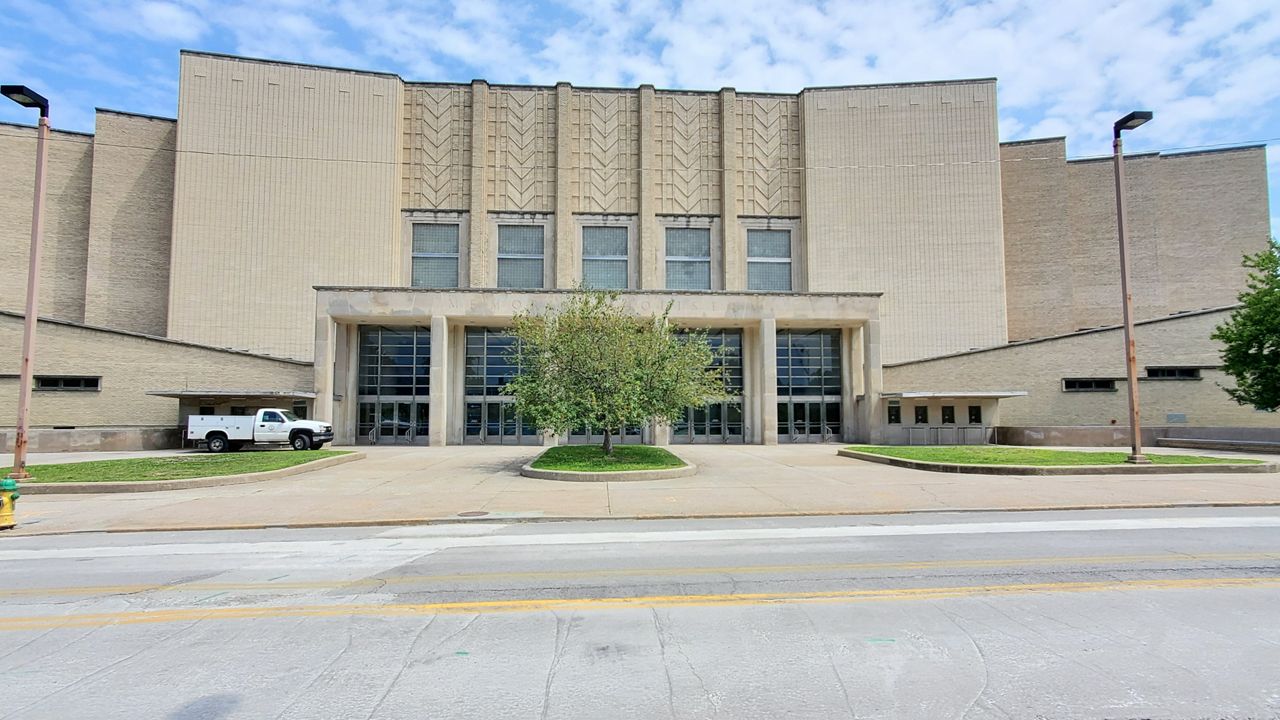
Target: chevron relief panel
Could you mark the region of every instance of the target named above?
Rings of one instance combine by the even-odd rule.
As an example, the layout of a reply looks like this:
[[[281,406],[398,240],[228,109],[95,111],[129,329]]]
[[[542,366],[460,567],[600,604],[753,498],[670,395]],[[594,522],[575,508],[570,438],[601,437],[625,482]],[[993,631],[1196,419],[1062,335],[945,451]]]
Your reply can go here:
[[[554,210],[555,137],[556,125],[554,91],[495,88],[490,94],[488,163],[491,170],[489,184],[489,208],[495,211],[516,211],[549,212]]]
[[[719,99],[718,95],[661,94],[656,97],[656,113],[658,165],[656,195],[659,200],[659,212],[667,214],[719,214],[720,186],[718,179],[720,164],[720,138]]]
[[[738,98],[739,128],[738,211],[740,215],[775,216],[799,216],[801,169],[799,106],[798,97],[742,97]]]
[[[470,201],[469,183],[470,161],[470,91],[464,87],[410,87],[405,90],[405,130],[402,208],[459,209],[467,207]]]
[[[575,175],[574,188],[576,211],[590,213],[634,213],[638,211],[639,113],[638,100],[634,93],[597,91],[575,91],[572,107],[574,121],[573,138]]]

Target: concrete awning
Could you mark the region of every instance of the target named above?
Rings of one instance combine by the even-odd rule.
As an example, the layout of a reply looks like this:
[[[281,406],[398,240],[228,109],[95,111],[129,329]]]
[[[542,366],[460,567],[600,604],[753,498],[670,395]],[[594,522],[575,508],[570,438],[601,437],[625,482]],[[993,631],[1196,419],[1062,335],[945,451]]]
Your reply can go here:
[[[147,395],[180,399],[313,399],[317,396],[314,392],[293,390],[275,389],[186,389],[182,390],[164,390],[146,391]]]
[[[882,397],[890,399],[930,399],[934,398],[979,399],[998,399],[1028,396],[1028,391],[1001,390],[1003,391],[917,391],[883,392]]]

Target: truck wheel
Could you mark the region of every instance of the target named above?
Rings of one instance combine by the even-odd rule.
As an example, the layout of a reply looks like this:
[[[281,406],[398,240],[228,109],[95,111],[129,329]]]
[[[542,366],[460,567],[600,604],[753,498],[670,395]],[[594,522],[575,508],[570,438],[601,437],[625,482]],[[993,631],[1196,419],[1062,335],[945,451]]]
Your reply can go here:
[[[293,449],[300,451],[311,449],[311,437],[303,433],[298,433],[290,441]]]
[[[208,449],[211,453],[219,453],[226,452],[229,448],[229,442],[225,435],[219,433],[215,433],[210,435],[206,438],[206,442]]]

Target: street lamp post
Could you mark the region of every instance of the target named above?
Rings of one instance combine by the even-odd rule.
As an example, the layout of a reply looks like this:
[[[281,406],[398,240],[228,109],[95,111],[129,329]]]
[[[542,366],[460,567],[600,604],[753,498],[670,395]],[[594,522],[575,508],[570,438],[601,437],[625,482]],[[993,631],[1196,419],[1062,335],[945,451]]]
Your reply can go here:
[[[33,371],[37,317],[46,174],[49,104],[46,98],[24,86],[16,85],[0,85],[0,93],[23,106],[38,109],[40,113],[37,139],[35,181],[24,327],[23,344],[19,386],[18,413],[14,446],[14,460],[12,470],[6,479],[21,480],[31,477],[26,470],[28,423],[31,396],[34,382]]]
[[[1129,286],[1129,266],[1126,237],[1126,220],[1124,200],[1124,164],[1121,134],[1123,130],[1132,130],[1152,119],[1154,114],[1149,111],[1134,111],[1117,121],[1113,127],[1113,145],[1122,297],[1124,332],[1126,354],[1129,418],[1132,451],[1127,459],[1128,463],[1145,464],[1151,462],[1142,454],[1139,396],[1137,377],[1136,348],[1133,331],[1132,295]]]

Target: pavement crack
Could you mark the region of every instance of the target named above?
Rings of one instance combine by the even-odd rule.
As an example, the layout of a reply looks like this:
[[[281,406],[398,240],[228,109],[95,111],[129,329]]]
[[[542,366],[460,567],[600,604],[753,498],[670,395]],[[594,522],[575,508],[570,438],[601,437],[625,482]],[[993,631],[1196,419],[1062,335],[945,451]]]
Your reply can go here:
[[[289,710],[306,697],[309,690],[350,651],[353,643],[352,625],[354,621],[354,615],[347,615],[346,620],[346,639],[343,647],[318,672],[295,693],[295,698],[279,712],[275,716],[276,720],[282,718]]]
[[[840,687],[848,714],[852,718],[856,718],[857,714],[852,704],[846,684],[837,666],[834,653],[813,619],[807,608],[800,606],[799,610],[813,631],[817,641],[823,648],[826,653],[832,672]]]
[[[551,693],[557,671],[567,649],[569,635],[572,629],[572,617],[568,622],[564,621],[558,613],[551,612],[556,621],[555,636],[555,641],[553,649],[553,659],[548,671],[544,687],[544,693],[540,717],[544,720],[548,717]],[[561,627],[565,628],[562,639],[561,635]]]
[[[432,616],[418,631],[406,649],[398,670],[387,684],[367,715],[366,720],[373,718],[405,671],[413,655],[414,649],[429,628],[433,626],[438,616]]]
[[[955,616],[936,604],[936,609],[954,625],[969,641],[979,658],[983,674],[982,684],[978,691],[965,707],[956,717],[961,719],[967,717],[969,713],[976,705],[989,686],[990,678],[990,672],[988,660],[983,650],[972,633],[959,622]]]
[[[667,656],[666,644],[662,627],[656,608],[650,607],[651,612],[659,645],[667,687],[668,695],[668,705],[669,713],[673,720],[677,717],[674,702],[674,689]]]
[[[715,714],[719,712],[719,701],[707,688],[705,680],[695,667],[679,642],[674,635],[668,635],[667,642],[683,660],[690,672],[696,679],[703,694],[707,701],[712,707]],[[655,623],[660,636],[668,631],[660,621],[656,609],[653,608]]]

